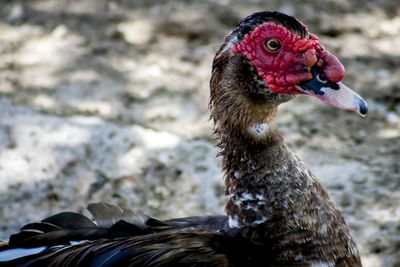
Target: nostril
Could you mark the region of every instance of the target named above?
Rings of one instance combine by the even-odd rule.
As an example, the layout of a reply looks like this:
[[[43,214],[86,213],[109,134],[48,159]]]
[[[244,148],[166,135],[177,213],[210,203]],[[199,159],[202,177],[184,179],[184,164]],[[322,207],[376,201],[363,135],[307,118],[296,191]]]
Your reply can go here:
[[[328,80],[326,75],[323,73],[321,73],[317,75],[317,79],[322,82],[326,82]]]

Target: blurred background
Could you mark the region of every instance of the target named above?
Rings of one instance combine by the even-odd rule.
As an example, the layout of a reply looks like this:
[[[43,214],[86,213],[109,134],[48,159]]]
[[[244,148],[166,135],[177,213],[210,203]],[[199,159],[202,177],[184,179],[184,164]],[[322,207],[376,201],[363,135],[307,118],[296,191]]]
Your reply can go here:
[[[309,26],[310,30],[318,35],[322,44],[341,59],[347,70],[346,83],[369,102],[370,112],[366,118],[327,106],[304,95],[280,108],[279,126],[291,148],[303,159],[328,189],[340,207],[358,243],[366,267],[400,266],[400,4],[399,0],[274,1],[207,0],[203,1],[109,0],[0,0],[0,238],[5,239],[25,223],[65,210],[84,212],[88,202],[103,201],[134,209],[139,209],[161,218],[180,216],[223,213],[224,192],[207,108],[211,62],[215,52],[227,34],[243,17],[260,10],[278,10],[297,17]]]

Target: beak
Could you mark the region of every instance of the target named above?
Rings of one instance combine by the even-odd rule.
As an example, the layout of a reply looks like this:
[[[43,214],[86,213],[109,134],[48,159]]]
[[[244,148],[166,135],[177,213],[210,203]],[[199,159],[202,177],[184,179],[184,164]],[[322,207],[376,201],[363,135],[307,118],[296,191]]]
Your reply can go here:
[[[326,79],[322,69],[315,65],[311,70],[313,77],[311,80],[304,82],[299,85],[297,89],[301,91],[302,93],[316,97],[322,101],[333,106],[337,108],[348,110],[358,113],[360,116],[365,117],[368,111],[368,109],[366,101],[353,91],[341,82],[336,83],[330,81]]]

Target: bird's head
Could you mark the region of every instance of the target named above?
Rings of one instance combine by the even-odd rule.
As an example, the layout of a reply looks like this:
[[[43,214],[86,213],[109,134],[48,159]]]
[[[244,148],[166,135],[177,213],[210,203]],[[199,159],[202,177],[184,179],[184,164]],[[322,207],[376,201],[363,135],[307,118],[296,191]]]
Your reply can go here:
[[[345,73],[342,63],[322,46],[315,35],[309,32],[306,26],[295,18],[282,13],[265,11],[253,14],[242,20],[237,27],[228,36],[215,57],[211,82],[211,102],[212,112],[218,104],[228,108],[231,115],[235,114],[235,108],[252,110],[250,116],[258,114],[262,117],[262,109],[275,109],[280,103],[290,100],[297,94],[306,94],[316,97],[322,101],[338,108],[354,111],[363,116],[367,114],[367,104],[362,98],[342,83]],[[215,119],[220,120],[217,113],[212,115]]]

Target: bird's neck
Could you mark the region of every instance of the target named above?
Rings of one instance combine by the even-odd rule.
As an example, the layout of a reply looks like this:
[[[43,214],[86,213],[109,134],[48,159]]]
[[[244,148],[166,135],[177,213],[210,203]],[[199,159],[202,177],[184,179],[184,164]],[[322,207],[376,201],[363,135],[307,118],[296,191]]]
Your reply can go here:
[[[320,216],[324,217],[325,222],[337,220],[340,224],[343,220],[334,203],[326,192],[300,159],[293,154],[283,141],[282,137],[273,126],[269,130],[262,139],[256,140],[248,135],[232,130],[228,133],[220,133],[222,164],[225,175],[225,182],[227,198],[226,212],[229,217],[230,228],[237,228],[254,227],[258,228],[271,227],[274,234],[284,233],[297,228],[311,229],[324,231],[324,226],[320,225]]]
[[[225,174],[225,178],[226,192],[228,200],[226,210],[231,228],[241,228],[249,226],[256,226],[276,221],[286,214],[291,213],[291,209],[294,208],[293,201],[297,202],[301,200],[302,188],[309,187],[308,183],[313,181],[308,178],[309,172],[287,147],[284,143],[282,138],[277,131],[272,128],[262,140],[254,141],[251,137],[237,133],[221,134],[222,163]]]
[[[284,143],[283,139],[272,126],[266,137],[262,141],[256,142],[245,135],[235,132],[219,132],[222,161],[222,165],[225,175],[225,180],[227,200],[226,211],[229,218],[229,228],[241,229],[244,236],[256,243],[263,244],[273,243],[277,251],[290,251],[291,257],[283,256],[285,260],[296,260],[296,255],[301,255],[306,259],[316,259],[320,253],[324,253],[333,259],[338,255],[349,255],[357,257],[358,253],[357,248],[347,228],[343,218],[332,199],[300,159],[296,157]],[[304,245],[307,241],[310,251],[304,251]],[[342,250],[344,245],[348,250]]]

